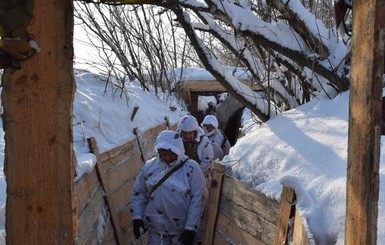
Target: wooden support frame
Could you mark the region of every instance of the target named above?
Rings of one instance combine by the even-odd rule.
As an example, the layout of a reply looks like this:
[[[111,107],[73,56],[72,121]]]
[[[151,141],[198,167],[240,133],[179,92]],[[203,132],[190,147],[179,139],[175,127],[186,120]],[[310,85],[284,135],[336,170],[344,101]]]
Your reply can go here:
[[[279,219],[277,227],[277,233],[275,243],[275,245],[281,245],[288,244],[289,222],[294,216],[295,214],[295,206],[296,196],[294,190],[290,188],[284,186],[281,197],[281,202]]]
[[[72,117],[72,105],[75,88],[73,69],[73,0],[52,1],[35,0],[31,22],[8,34],[8,38],[21,33],[28,33],[36,43],[41,52],[37,52],[33,57],[20,63],[20,69],[7,68],[3,73],[2,82],[2,102],[4,110],[2,117],[4,123],[5,141],[4,172],[7,182],[6,219],[6,244],[73,244],[76,237],[77,227],[77,220],[74,196],[74,189]],[[21,3],[28,1],[17,1]]]
[[[353,25],[350,93],[349,108],[349,125],[348,148],[346,221],[345,226],[345,244],[353,245],[358,244],[376,244],[377,240],[378,207],[379,193],[380,139],[381,130],[382,82],[384,72],[385,32],[385,1],[381,0],[368,1],[364,0],[355,0],[353,4],[353,23],[359,23]]]
[[[218,206],[222,188],[222,185],[225,168],[224,165],[217,162],[214,163],[214,168],[212,176],[212,181],[209,192],[210,194],[208,202],[208,206],[206,210],[206,215],[205,219],[206,219],[204,232],[203,239],[203,245],[209,245],[213,244],[215,230],[215,226],[217,218],[218,212]]]

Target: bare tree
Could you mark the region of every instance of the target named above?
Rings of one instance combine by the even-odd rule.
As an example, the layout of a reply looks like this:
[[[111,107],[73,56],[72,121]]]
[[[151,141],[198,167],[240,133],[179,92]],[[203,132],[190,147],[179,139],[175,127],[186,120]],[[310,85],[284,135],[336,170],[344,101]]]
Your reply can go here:
[[[325,93],[331,98],[349,88],[349,66],[345,66],[344,58],[348,55],[339,57],[331,47],[341,45],[349,52],[348,47],[338,39],[334,26],[333,10],[332,1],[324,1],[310,0],[306,1],[292,0],[285,3],[280,0],[262,1],[252,1],[206,0],[202,2],[193,0],[185,1],[173,0],[169,1],[155,1],[151,3],[159,8],[147,8],[131,5],[132,9],[142,8],[141,15],[147,18],[138,18],[122,23],[133,32],[141,33],[142,36],[151,31],[153,38],[149,40],[137,39],[135,44],[148,59],[150,55],[152,59],[142,63],[141,71],[145,74],[157,74],[150,79],[152,84],[162,88],[163,72],[179,66],[177,59],[185,61],[187,56],[175,56],[173,60],[165,59],[162,55],[170,53],[164,52],[159,53],[160,48],[164,49],[167,45],[161,46],[162,42],[167,36],[167,30],[176,30],[175,27],[181,27],[184,31],[204,67],[227,89],[230,94],[247,107],[263,121],[268,120],[273,113],[292,108],[307,102],[321,92]],[[255,91],[239,82],[227,69],[228,65],[245,68],[251,73],[253,82],[263,90]],[[168,25],[160,25],[153,29],[147,24],[157,16],[162,16],[157,13],[168,16]],[[163,60],[171,63],[158,63],[159,57]],[[132,1],[123,0],[119,3],[133,3]],[[140,52],[130,58],[141,57]],[[158,18],[156,23],[161,23],[162,18]],[[150,30],[163,30],[159,33]],[[119,9],[123,6],[113,6]],[[140,23],[134,26],[133,22]],[[174,18],[168,10],[172,11]],[[138,0],[135,3],[142,3]]]
[[[137,5],[133,6],[121,5],[104,5],[96,4],[92,5],[82,4],[77,4],[75,12],[75,15],[87,29],[91,41],[96,40],[101,40],[100,55],[110,75],[114,75],[119,74],[127,77],[131,80],[138,80],[141,84],[143,88],[147,90],[149,86],[153,86],[155,90],[170,91],[172,86],[174,74],[170,74],[175,68],[190,65],[196,66],[196,57],[192,48],[188,43],[188,40],[181,30],[172,25],[173,17],[171,11],[162,11],[159,7],[148,5]]]

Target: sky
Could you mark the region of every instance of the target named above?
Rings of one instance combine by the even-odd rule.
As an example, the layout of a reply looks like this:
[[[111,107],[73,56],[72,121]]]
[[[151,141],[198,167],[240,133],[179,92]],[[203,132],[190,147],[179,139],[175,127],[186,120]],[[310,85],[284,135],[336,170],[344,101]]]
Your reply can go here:
[[[249,111],[245,110],[242,119],[245,136],[240,138],[223,160],[229,174],[251,187],[279,201],[283,183],[296,190],[298,199],[297,208],[319,244],[344,244],[344,236],[347,152],[348,130],[348,107],[349,93],[345,92],[332,100],[319,97],[306,104],[276,116],[263,125],[258,125],[251,119]],[[154,92],[143,92],[138,84],[131,83],[122,97],[119,93],[113,93],[109,85],[105,94],[105,78],[89,72],[77,70],[75,74],[77,88],[74,103],[73,133],[75,153],[78,161],[76,172],[78,178],[94,169],[96,158],[90,153],[85,138],[95,137],[100,151],[103,152],[131,140],[134,136],[132,132],[135,127],[143,131],[163,122],[165,116],[168,116],[171,123],[177,123],[180,117],[187,113],[183,105],[174,98],[163,96],[156,97]],[[384,142],[385,138],[381,138],[380,194],[378,224],[378,244],[385,244],[385,189]],[[4,244],[4,227],[5,217],[4,212],[6,196],[6,183],[2,171],[0,171],[0,227],[1,233],[0,244]],[[0,167],[3,168],[4,150],[4,132],[0,129]],[[134,106],[140,106],[136,116],[130,121]],[[195,70],[197,76],[204,76],[204,70]],[[170,106],[178,109],[171,111]]]

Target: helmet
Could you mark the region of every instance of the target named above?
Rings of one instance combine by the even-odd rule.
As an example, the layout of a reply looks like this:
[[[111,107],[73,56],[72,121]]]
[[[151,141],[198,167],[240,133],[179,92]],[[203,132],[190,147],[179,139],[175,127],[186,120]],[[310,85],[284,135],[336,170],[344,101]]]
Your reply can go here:
[[[190,115],[187,115],[180,118],[178,126],[178,131],[187,131],[185,132],[197,131],[199,127],[198,123],[195,117],[194,117]]]

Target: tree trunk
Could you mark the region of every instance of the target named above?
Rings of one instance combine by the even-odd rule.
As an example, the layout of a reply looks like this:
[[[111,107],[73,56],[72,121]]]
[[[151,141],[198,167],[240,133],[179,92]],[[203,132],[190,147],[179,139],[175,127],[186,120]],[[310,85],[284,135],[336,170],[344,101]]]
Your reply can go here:
[[[3,117],[5,134],[5,172],[7,183],[6,222],[6,238],[7,244],[73,244],[76,233],[76,211],[74,201],[74,176],[72,146],[72,104],[74,93],[73,60],[73,0],[56,0],[50,1],[34,0],[33,19],[26,29],[42,50],[29,60],[22,62],[20,70],[5,70],[2,80],[3,91],[2,100],[4,111]]]
[[[360,244],[376,244],[377,240],[378,201],[379,195],[379,168],[380,146],[382,91],[381,83],[384,70],[383,62],[385,33],[385,1],[381,0],[368,1],[364,0],[355,0],[353,7],[354,24],[352,43],[351,85],[350,94],[350,102],[348,156],[347,191],[347,198],[345,240],[345,244],[349,245]]]

